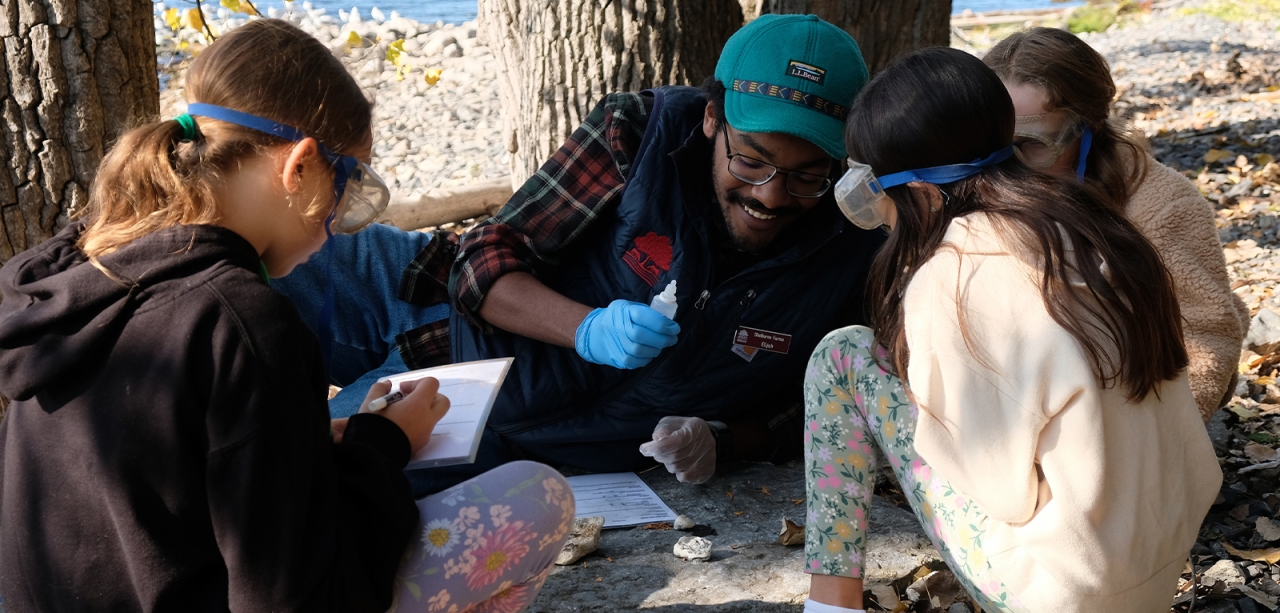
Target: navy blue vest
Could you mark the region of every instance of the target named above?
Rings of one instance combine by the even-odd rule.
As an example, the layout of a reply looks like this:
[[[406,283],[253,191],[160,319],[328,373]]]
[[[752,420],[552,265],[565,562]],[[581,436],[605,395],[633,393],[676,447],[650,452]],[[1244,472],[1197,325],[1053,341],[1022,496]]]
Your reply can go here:
[[[502,331],[486,335],[455,312],[450,322],[454,362],[512,356],[516,358],[491,414],[488,426],[534,456],[599,471],[634,470],[651,462],[637,451],[662,416],[694,416],[730,422],[757,412],[775,413],[803,396],[800,384],[811,351],[832,326],[851,293],[861,296],[871,258],[884,239],[881,233],[863,231],[846,223],[829,196],[795,222],[789,231],[800,238],[784,251],[712,286],[711,215],[721,215],[717,202],[695,195],[689,185],[710,185],[707,164],[695,165],[704,176],[683,176],[679,153],[689,143],[701,138],[706,99],[696,87],[667,87],[655,90],[652,111],[617,209],[608,219],[601,219],[566,253],[556,255],[562,264],[554,278],[540,278],[552,289],[587,306],[602,307],[619,298],[647,304],[673,279],[678,281],[680,340],[641,370],[621,370],[584,361],[572,348],[558,347]],[[750,361],[731,350],[740,326],[791,335],[789,353],[756,352]]]

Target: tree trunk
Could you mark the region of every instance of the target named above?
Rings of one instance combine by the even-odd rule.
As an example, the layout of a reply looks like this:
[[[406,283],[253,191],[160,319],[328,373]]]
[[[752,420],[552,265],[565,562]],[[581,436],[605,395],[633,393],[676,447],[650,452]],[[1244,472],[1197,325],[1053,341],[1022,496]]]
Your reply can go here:
[[[151,0],[0,0],[0,35],[6,60],[0,64],[0,115],[3,137],[0,141],[0,263],[52,236],[86,203],[91,179],[111,139],[132,125],[159,113],[158,79]],[[8,407],[8,400],[0,396],[0,418]]]
[[[950,41],[951,0],[758,0],[761,13],[786,14],[813,14],[840,27],[851,34],[857,42],[871,74],[876,74],[898,56],[909,51],[931,46],[948,46]]]
[[[0,142],[0,263],[54,235],[87,201],[89,185],[96,168],[111,140],[125,129],[144,120],[152,120],[159,112],[158,77],[151,0],[0,0],[0,34],[6,59],[0,66],[0,111],[4,138]]]
[[[635,91],[666,84],[700,84],[703,79],[712,75],[723,43],[743,24],[740,0],[559,0],[551,3],[538,0],[479,0],[478,18],[482,34],[499,64],[499,82],[514,188],[524,183],[561,145],[603,95],[616,91]]]

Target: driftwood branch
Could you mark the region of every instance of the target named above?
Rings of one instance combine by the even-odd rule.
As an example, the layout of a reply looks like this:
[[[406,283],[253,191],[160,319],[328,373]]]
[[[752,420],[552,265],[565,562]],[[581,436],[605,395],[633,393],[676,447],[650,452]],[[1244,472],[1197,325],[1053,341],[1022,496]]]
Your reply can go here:
[[[510,178],[503,177],[454,188],[435,190],[421,197],[403,198],[395,197],[378,221],[409,230],[455,222],[495,213],[509,200],[513,192]]]

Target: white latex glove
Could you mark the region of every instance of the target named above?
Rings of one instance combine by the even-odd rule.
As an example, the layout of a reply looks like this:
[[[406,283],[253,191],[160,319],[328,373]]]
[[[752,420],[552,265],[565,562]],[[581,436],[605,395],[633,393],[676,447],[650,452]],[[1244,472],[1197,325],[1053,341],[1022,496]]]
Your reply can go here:
[[[651,457],[665,465],[669,472],[675,474],[680,482],[696,484],[704,483],[713,476],[716,464],[716,441],[706,421],[701,418],[668,416],[662,418],[653,433],[653,441],[640,445],[639,450],[644,456]]]

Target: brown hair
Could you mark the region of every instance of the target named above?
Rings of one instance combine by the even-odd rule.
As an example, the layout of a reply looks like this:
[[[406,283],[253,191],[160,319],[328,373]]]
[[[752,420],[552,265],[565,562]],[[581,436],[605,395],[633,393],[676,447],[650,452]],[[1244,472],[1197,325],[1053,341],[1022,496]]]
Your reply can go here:
[[[147,234],[175,225],[216,223],[220,214],[213,195],[222,174],[234,168],[241,160],[267,147],[288,143],[284,139],[225,122],[197,116],[198,134],[192,141],[183,140],[183,127],[174,119],[139,126],[123,134],[99,166],[84,214],[87,224],[77,244],[93,261]],[[193,61],[186,76],[186,101],[212,104],[263,117],[298,129],[338,152],[348,153],[371,138],[372,106],[350,74],[325,46],[302,30],[282,20],[264,19],[252,21],[217,39]],[[308,219],[324,219],[332,202],[315,202],[301,213]]]
[[[1079,342],[1101,387],[1123,385],[1131,399],[1140,399],[1180,373],[1188,362],[1172,280],[1152,245],[1090,185],[1035,172],[1012,158],[967,178],[939,186],[949,201],[934,215],[925,216],[906,185],[885,189],[898,212],[898,220],[872,266],[868,292],[877,342],[887,350],[888,365],[905,381],[909,356],[904,327],[903,298],[915,272],[940,249],[951,220],[975,213],[990,214],[998,230],[1041,259],[1040,291],[1047,313]],[[934,48],[905,55],[874,78],[854,101],[844,137],[851,159],[870,165],[877,176],[914,169],[972,162],[1010,145],[1014,134],[1014,109],[1009,95],[999,77],[975,57],[954,49]],[[975,347],[960,320],[966,343],[981,361],[981,351]]]
[[[1087,159],[1085,177],[1095,182],[1108,199],[1109,206],[1121,213],[1147,172],[1147,141],[1143,135],[1111,115],[1111,105],[1117,92],[1108,64],[1102,56],[1085,42],[1067,31],[1051,28],[1037,27],[1010,35],[992,48],[982,60],[1005,81],[1038,86],[1045,92],[1047,111],[1064,110],[1089,127],[1093,133],[1093,143]]]

